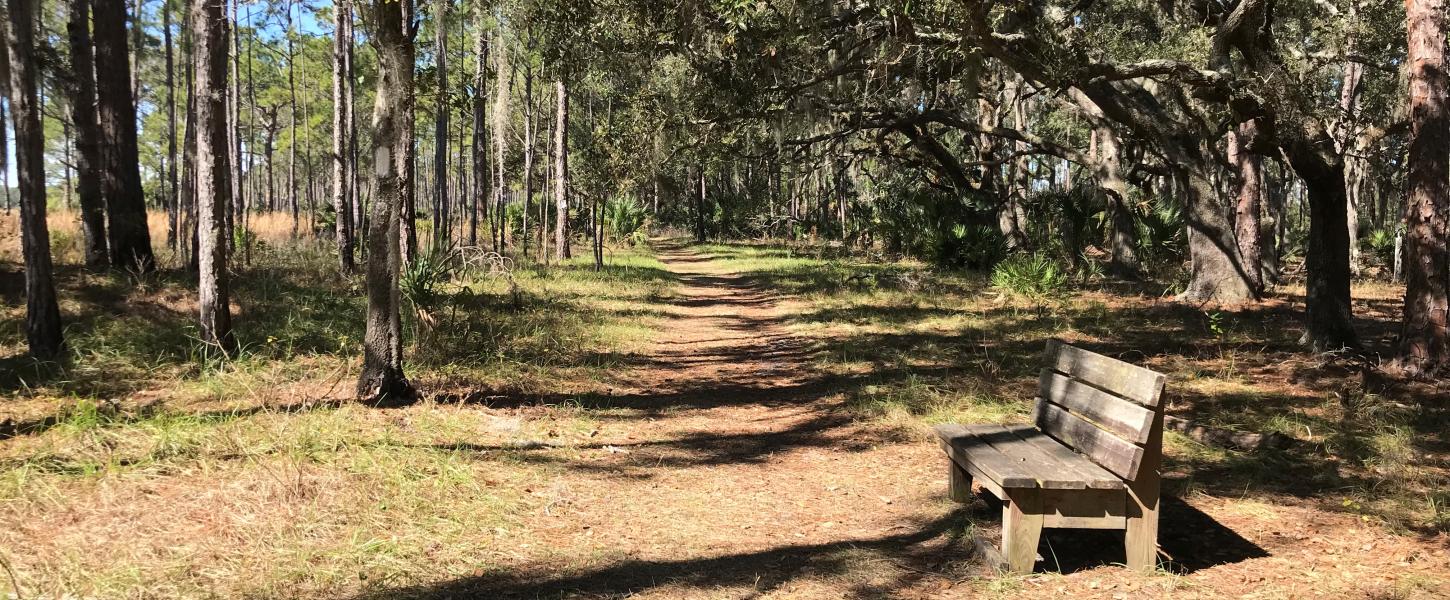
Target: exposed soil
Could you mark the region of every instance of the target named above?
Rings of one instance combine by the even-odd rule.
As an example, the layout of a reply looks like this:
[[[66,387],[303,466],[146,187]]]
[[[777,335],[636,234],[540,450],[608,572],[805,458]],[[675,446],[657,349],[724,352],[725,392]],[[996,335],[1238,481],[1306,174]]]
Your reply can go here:
[[[1043,596],[1126,597],[1444,597],[1450,569],[1445,537],[1395,535],[1350,513],[1327,512],[1303,502],[1194,495],[1166,500],[1160,543],[1170,560],[1161,574],[1138,574],[1116,565],[1123,552],[1118,534],[1050,531],[1041,547],[1037,574],[1020,578],[991,573],[974,558],[968,533],[992,534],[997,517],[984,502],[961,506],[945,499],[945,459],[925,431],[894,429],[856,418],[843,408],[828,376],[811,369],[812,343],[792,336],[783,322],[790,303],[750,284],[749,279],[682,247],[665,247],[659,257],[681,278],[680,297],[667,306],[667,325],[649,352],[634,362],[633,389],[619,390],[597,433],[584,444],[540,447],[533,455],[542,463],[563,464],[518,525],[494,537],[499,569],[432,586],[386,592],[431,597],[540,598],[775,598]]]

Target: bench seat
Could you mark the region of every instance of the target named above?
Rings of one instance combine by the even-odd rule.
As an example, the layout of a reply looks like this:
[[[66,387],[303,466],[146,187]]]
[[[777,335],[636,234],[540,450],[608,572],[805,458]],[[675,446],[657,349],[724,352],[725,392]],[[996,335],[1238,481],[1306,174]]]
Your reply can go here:
[[[943,449],[958,464],[966,466],[981,481],[994,483],[1003,488],[1088,489],[1122,490],[1127,488],[1122,479],[1099,466],[1083,455],[1073,451],[1030,425],[1003,426],[990,424],[976,425],[944,424],[935,428]]]

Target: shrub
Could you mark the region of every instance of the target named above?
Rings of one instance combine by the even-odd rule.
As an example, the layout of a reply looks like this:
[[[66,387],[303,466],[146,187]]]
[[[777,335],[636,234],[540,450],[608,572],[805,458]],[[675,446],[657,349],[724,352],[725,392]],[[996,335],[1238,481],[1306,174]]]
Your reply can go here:
[[[1057,294],[1065,288],[1068,282],[1068,274],[1047,256],[1035,253],[1014,255],[1000,262],[993,268],[991,280],[993,287],[1017,295],[1029,297],[1042,297]]]
[[[607,238],[614,241],[630,244],[642,243],[646,236],[644,230],[647,218],[647,212],[645,206],[633,195],[620,195],[609,199],[603,207],[602,218]]]

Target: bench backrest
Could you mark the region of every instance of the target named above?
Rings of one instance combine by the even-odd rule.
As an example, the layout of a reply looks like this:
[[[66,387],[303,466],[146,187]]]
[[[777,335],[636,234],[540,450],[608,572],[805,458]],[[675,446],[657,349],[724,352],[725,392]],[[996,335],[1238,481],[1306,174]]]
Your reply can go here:
[[[1050,340],[1047,345],[1044,368],[1041,372],[1034,421],[1039,429],[1065,445],[1085,455],[1104,468],[1128,481],[1136,480],[1146,455],[1149,464],[1156,465],[1161,454],[1161,399],[1165,377],[1151,370],[1074,347],[1057,340]]]

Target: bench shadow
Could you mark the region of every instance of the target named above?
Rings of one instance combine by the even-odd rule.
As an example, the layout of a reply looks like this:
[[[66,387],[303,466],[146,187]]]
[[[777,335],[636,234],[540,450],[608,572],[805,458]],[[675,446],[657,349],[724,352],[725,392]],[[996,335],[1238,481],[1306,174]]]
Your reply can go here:
[[[1269,552],[1205,513],[1176,497],[1162,496],[1159,541],[1160,567],[1168,572],[1183,575],[1214,567],[1270,556]],[[1036,570],[1068,574],[1104,566],[1121,565],[1125,550],[1122,531],[1108,530],[1044,529],[1038,552],[1042,559]]]

